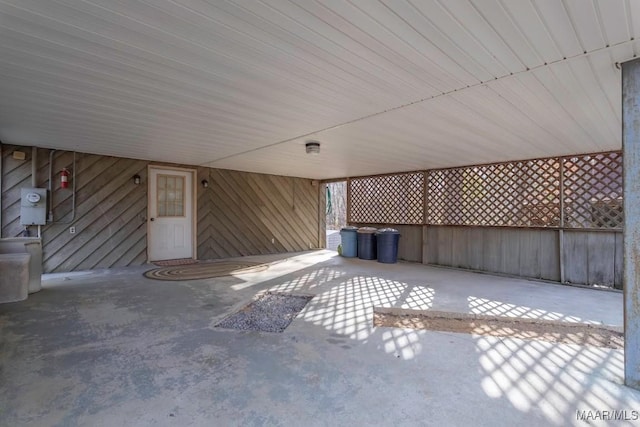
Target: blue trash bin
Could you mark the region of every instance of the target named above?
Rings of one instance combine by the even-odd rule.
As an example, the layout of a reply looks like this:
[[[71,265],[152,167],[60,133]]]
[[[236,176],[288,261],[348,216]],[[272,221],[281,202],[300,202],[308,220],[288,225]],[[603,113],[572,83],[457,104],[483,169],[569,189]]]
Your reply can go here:
[[[366,260],[372,260],[376,259],[376,254],[377,250],[376,243],[376,233],[377,229],[372,227],[362,227],[357,230],[358,244],[358,258]]]
[[[377,254],[378,262],[383,263],[397,263],[398,246],[400,235],[397,229],[389,228],[384,229],[380,229],[376,234],[377,242]]]
[[[340,231],[342,251],[342,256],[352,258],[358,256],[357,243],[357,233],[358,227],[348,226],[347,227],[343,227]]]

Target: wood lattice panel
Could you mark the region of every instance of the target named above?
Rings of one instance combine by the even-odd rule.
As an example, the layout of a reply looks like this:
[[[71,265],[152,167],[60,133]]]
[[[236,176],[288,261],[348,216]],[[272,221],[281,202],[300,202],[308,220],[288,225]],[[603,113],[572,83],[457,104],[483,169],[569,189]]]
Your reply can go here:
[[[622,152],[610,152],[597,154],[541,159],[427,171],[423,174],[415,173],[351,179],[351,221],[355,223],[420,224],[423,213],[419,206],[424,197],[423,186],[426,178],[426,202],[425,223],[432,225],[508,226],[515,227],[552,227],[590,229],[622,229],[623,223]],[[564,218],[560,217],[564,205]]]
[[[350,195],[350,222],[357,223],[380,224],[422,224],[424,220],[424,176],[422,172],[351,179],[349,187]]]
[[[564,196],[565,228],[593,228],[616,229],[622,228],[623,220],[622,153],[616,152],[564,158]]]
[[[427,181],[428,212],[427,216],[429,224],[446,225],[511,226],[558,226],[560,222],[560,163],[558,158],[505,163],[429,171]]]

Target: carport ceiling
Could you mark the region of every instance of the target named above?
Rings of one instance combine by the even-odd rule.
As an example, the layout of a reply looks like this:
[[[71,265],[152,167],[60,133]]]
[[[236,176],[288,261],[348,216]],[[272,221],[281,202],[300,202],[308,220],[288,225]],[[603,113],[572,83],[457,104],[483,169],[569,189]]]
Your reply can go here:
[[[640,1],[630,0],[350,0],[321,1],[87,0],[0,0],[0,139],[4,142],[111,155],[321,179],[617,149],[621,148],[620,73],[614,64],[633,58],[640,47]],[[319,156],[305,155],[304,142],[310,138],[322,142]]]

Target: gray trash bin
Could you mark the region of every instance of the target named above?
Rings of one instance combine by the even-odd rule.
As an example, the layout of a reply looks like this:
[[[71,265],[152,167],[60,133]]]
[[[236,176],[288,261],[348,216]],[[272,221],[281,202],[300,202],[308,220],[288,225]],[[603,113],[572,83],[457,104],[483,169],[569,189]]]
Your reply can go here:
[[[342,252],[342,256],[352,258],[358,256],[357,241],[357,227],[347,226],[342,228],[340,232],[341,238]]]
[[[377,243],[377,254],[378,262],[383,263],[397,263],[398,246],[400,235],[398,230],[391,228],[384,228],[386,229],[381,229],[376,233]]]
[[[377,229],[372,227],[362,227],[357,230],[358,242],[358,258],[366,260],[372,260],[376,259],[376,234]]]

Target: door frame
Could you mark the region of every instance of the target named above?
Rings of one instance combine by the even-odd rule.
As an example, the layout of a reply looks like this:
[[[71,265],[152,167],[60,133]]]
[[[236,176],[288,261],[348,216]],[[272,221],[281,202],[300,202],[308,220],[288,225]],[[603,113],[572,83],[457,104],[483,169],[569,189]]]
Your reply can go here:
[[[146,221],[147,225],[146,240],[146,245],[147,263],[151,263],[149,253],[150,242],[152,238],[152,235],[150,231],[150,220],[151,190],[151,171],[152,169],[184,172],[191,173],[192,177],[192,243],[192,259],[197,260],[197,183],[197,169],[186,168],[182,167],[177,167],[162,165],[149,164],[147,167],[147,216]]]

